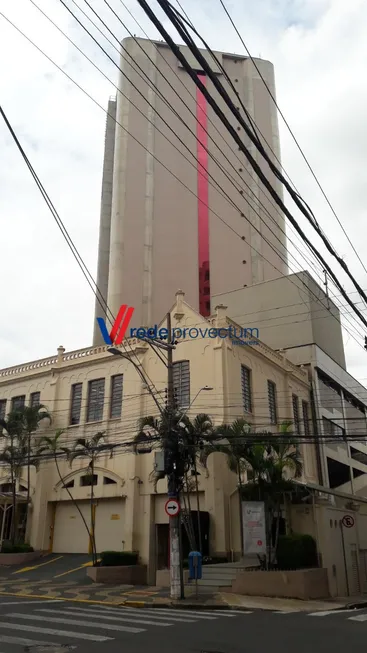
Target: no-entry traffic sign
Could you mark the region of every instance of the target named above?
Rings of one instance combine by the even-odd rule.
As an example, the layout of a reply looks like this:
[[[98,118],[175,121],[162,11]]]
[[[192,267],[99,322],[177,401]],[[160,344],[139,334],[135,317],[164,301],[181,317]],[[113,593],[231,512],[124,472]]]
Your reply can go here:
[[[355,522],[354,523],[354,518],[350,515],[346,515],[344,516],[343,516],[342,520],[341,520],[344,527],[349,528],[353,527]]]
[[[165,504],[165,511],[167,515],[171,517],[175,516],[179,513],[180,509],[180,505],[176,499],[169,499]]]

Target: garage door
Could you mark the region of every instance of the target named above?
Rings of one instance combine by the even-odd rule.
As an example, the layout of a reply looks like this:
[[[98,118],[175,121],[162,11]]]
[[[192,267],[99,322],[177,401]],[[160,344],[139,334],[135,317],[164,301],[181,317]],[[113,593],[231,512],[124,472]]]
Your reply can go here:
[[[56,510],[53,543],[53,552],[58,553],[88,553],[89,547],[89,538],[86,528],[76,507],[72,502],[61,502],[57,504]],[[78,505],[84,517],[89,529],[90,525],[90,511],[89,502],[81,501]]]
[[[98,554],[102,551],[111,550],[122,551],[124,547],[123,543],[124,537],[124,524],[125,500],[121,498],[109,500],[98,500],[98,504],[96,508],[96,525],[95,529],[96,535],[96,546]]]

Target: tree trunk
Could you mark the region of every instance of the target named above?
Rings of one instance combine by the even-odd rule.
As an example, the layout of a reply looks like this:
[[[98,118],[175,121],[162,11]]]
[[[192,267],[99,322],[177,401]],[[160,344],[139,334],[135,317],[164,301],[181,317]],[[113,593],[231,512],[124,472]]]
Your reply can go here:
[[[91,518],[91,536],[92,558],[93,566],[96,566],[97,562],[96,548],[95,533],[95,521],[94,498],[94,462],[93,457],[90,464],[91,474],[91,500],[90,504]]]
[[[13,464],[12,462],[11,467],[11,473],[12,495],[12,515],[11,538],[11,542],[13,546],[15,544],[16,536],[16,482]]]
[[[275,538],[273,550],[272,562],[275,564],[276,560],[276,556],[279,537],[280,519],[280,499],[277,504],[276,528]]]
[[[239,490],[238,488],[239,496],[239,511],[241,535],[240,539],[241,545],[241,556],[243,559],[244,555],[244,543],[243,522],[242,501],[242,487],[243,487],[241,475],[240,464],[238,461],[238,480]]]
[[[30,531],[29,530],[29,526],[30,504],[30,465],[31,443],[31,435],[30,431],[27,435],[27,491],[27,508],[26,527],[25,534]]]
[[[54,455],[55,463],[58,475],[62,484],[63,489],[65,489],[69,496],[73,504],[76,508],[79,513],[82,520],[86,528],[88,534],[89,540],[90,538],[90,533],[88,525],[77,503],[77,502],[72,495],[70,491],[66,486],[63,478],[60,471],[57,459],[57,457],[56,452]]]
[[[197,510],[197,521],[198,531],[199,547],[199,551],[202,555],[202,541],[200,511],[200,500],[199,495],[198,478],[197,473],[196,454],[194,457],[194,468],[195,476],[196,488]]]

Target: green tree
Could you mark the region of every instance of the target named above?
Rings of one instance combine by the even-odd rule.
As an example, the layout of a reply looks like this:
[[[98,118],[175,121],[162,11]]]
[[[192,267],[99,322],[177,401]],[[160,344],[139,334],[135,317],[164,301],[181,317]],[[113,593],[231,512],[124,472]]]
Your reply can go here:
[[[13,415],[17,422],[21,425],[22,433],[25,436],[27,448],[27,455],[26,459],[27,471],[27,506],[29,506],[30,498],[30,473],[32,450],[32,437],[37,431],[41,421],[47,419],[51,425],[51,416],[46,407],[42,403],[34,406],[25,406],[10,413],[10,419]]]
[[[243,417],[235,420],[230,424],[225,424],[216,428],[215,433],[216,438],[204,446],[200,454],[200,461],[203,466],[207,467],[208,458],[213,452],[222,453],[226,455],[229,468],[237,477],[239,492],[239,496],[242,497],[243,481],[243,473],[249,468],[248,459],[253,454],[250,438],[251,426]],[[242,556],[244,551],[243,536],[243,517],[241,501],[239,501],[239,513],[241,536],[241,550]]]
[[[281,512],[281,505],[286,494],[294,492],[295,488],[293,480],[302,477],[303,465],[297,441],[289,432],[293,422],[283,422],[279,427],[279,435],[261,434],[260,438],[268,437],[267,441],[257,444],[253,448],[253,457],[248,459],[249,468],[253,470],[253,479],[243,490],[243,496],[253,499],[257,498],[265,502],[267,514],[267,535],[268,553],[267,558],[268,564],[273,565],[276,561],[276,552],[278,543]],[[273,526],[275,522],[275,533],[273,538]]]
[[[56,469],[61,483],[79,514],[87,531],[89,541],[91,541],[91,533],[87,523],[78,503],[74,498],[70,490],[65,483],[65,480],[61,473],[59,463],[59,459],[63,457],[69,460],[71,452],[69,448],[63,446],[61,438],[66,431],[60,429],[56,431],[55,435],[52,437],[45,436],[41,438],[36,456],[41,459],[52,458],[55,464]]]
[[[199,547],[201,548],[200,508],[198,481],[197,464],[200,459],[200,448],[206,446],[214,436],[215,430],[210,416],[206,414],[199,414],[192,420],[180,411],[176,411],[172,414],[167,410],[158,418],[147,416],[142,418],[138,424],[138,432],[134,440],[134,449],[136,453],[142,452],[147,453],[154,449],[158,449],[164,451],[165,465],[165,471],[160,472],[152,471],[151,476],[155,489],[159,480],[167,475],[169,487],[173,478],[179,495],[186,491],[188,502],[188,512],[191,518],[191,510],[189,498],[192,485],[188,477],[191,472],[195,475],[195,482],[198,518]],[[192,529],[188,537],[192,539]]]
[[[0,461],[9,468],[12,491],[12,511],[11,534],[11,541],[14,546],[16,539],[17,513],[17,505],[16,484],[21,474],[21,470],[27,463],[28,458],[27,453],[27,439],[24,433],[22,420],[19,414],[13,412],[8,415],[6,420],[0,420],[0,427],[5,444],[0,454]],[[29,458],[29,464],[37,465],[36,459]]]
[[[102,431],[89,438],[77,438],[72,449],[68,455],[69,462],[71,467],[76,458],[85,458],[89,459],[88,469],[89,469],[88,475],[91,481],[90,510],[90,537],[92,552],[92,557],[93,565],[97,566],[97,556],[95,532],[95,519],[94,496],[94,474],[96,462],[100,455],[105,455],[108,450],[111,458],[113,454],[113,446],[105,441],[105,435]]]
[[[275,435],[269,432],[254,434],[251,427],[245,420],[241,418],[228,425],[219,426],[216,430],[217,436],[221,438],[221,442],[215,442],[204,448],[201,457],[202,464],[206,465],[208,456],[214,452],[225,453],[229,467],[237,476],[240,501],[241,546],[243,554],[243,520],[241,500],[246,499],[256,501],[264,501],[266,509],[266,525],[268,550],[267,557],[267,564],[274,564],[279,534],[279,529],[281,513],[281,504],[285,493],[294,491],[293,479],[298,478],[302,475],[302,462],[296,440],[289,433],[292,422],[283,422],[279,428],[279,434]],[[243,474],[246,470],[251,476],[251,480],[244,485],[243,481]],[[273,525],[275,521],[275,536],[273,539]]]

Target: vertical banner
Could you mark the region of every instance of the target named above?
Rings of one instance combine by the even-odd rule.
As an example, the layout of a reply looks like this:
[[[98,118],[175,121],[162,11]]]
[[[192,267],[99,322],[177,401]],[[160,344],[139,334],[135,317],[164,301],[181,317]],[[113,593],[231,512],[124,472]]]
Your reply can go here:
[[[265,512],[265,506],[264,502],[242,502],[243,526],[243,538],[244,554],[266,554],[266,535]]]

